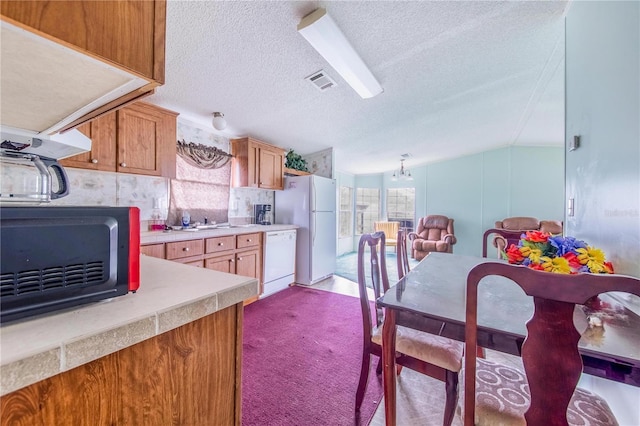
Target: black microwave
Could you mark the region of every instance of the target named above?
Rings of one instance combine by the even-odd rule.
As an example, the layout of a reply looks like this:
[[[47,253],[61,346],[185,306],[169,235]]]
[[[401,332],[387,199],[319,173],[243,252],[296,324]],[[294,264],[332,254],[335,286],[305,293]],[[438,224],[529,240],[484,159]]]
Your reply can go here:
[[[5,323],[11,321],[122,295],[138,289],[140,284],[139,259],[140,230],[139,209],[135,207],[25,207],[0,207],[0,322]]]

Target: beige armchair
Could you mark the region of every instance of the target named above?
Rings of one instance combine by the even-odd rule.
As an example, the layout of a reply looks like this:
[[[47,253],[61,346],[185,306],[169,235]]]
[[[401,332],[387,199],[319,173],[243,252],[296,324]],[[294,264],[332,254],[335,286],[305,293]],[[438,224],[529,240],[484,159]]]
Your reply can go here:
[[[442,215],[430,215],[424,218],[420,218],[415,232],[409,233],[409,238],[411,242],[411,251],[412,257],[418,260],[422,260],[429,252],[441,252],[452,253],[454,244],[458,241],[454,235],[454,228],[453,224],[454,220]]]
[[[378,221],[380,222],[374,222],[374,228],[375,232],[382,231],[385,235],[385,246],[397,246],[397,235],[399,228],[399,222]]]
[[[518,244],[521,235],[527,231],[538,231],[550,233],[555,235],[563,233],[563,225],[562,221],[548,220],[541,221],[534,217],[511,217],[495,222],[495,227],[486,231],[483,237],[483,257],[487,256],[488,237],[493,234],[492,244],[497,250],[499,258],[501,252],[505,250],[510,244]]]

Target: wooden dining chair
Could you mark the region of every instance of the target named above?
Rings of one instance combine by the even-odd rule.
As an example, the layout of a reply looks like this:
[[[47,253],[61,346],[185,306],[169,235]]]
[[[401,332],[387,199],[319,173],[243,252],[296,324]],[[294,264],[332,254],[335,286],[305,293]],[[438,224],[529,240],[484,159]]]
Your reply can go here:
[[[397,239],[396,237],[397,245],[396,251],[397,255],[397,262],[398,280],[402,279],[410,270],[410,268],[407,250],[407,231],[404,229],[400,229],[397,234]]]
[[[363,322],[363,350],[360,377],[356,395],[355,412],[359,414],[367,385],[372,354],[381,358],[382,351],[382,330],[383,314],[381,308],[374,307],[375,316],[371,313],[371,303],[368,296],[367,281],[373,290],[374,300],[382,296],[389,288],[389,281],[386,267],[385,252],[385,236],[383,231],[372,234],[365,234],[360,238],[357,255],[358,259],[358,282]],[[452,422],[457,404],[458,392],[458,374],[462,366],[463,344],[443,337],[399,326],[396,339],[396,361],[397,365],[406,367],[445,382],[446,399],[443,425],[448,426]],[[382,366],[380,358],[376,370],[377,374],[381,374]],[[365,265],[370,268],[370,276],[365,275]],[[365,254],[369,254],[369,260],[365,259]],[[375,328],[372,322],[375,318]]]
[[[618,291],[640,295],[640,279],[618,275],[579,274],[569,275],[538,271],[526,267],[494,262],[488,262],[475,266],[467,277],[466,310],[464,388],[464,426],[505,424],[528,425],[617,425],[616,420],[607,403],[600,396],[576,387],[584,366],[577,346],[582,334],[574,326],[574,311],[577,305],[583,305],[591,298],[605,292]],[[501,276],[513,281],[528,295],[533,297],[535,309],[532,317],[527,324],[527,335],[521,350],[524,372],[514,368],[476,358],[478,284],[486,276]]]

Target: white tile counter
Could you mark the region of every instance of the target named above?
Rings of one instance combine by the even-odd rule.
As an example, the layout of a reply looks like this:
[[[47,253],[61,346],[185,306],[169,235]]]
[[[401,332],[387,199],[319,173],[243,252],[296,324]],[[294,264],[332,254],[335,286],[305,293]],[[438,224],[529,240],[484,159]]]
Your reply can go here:
[[[149,231],[141,232],[141,244],[148,244],[197,239],[204,238],[242,234],[258,232],[264,232],[297,229],[297,225],[240,225],[226,228],[203,229],[195,231],[184,231],[180,230],[164,231]]]
[[[141,255],[141,285],[137,292],[95,303],[14,322],[0,328],[0,396],[66,371],[221,310],[258,294],[260,285],[256,279],[199,268]],[[232,231],[244,228],[231,228],[226,230],[212,230],[194,232],[196,238],[213,231]],[[176,232],[170,235],[191,234],[187,232]]]

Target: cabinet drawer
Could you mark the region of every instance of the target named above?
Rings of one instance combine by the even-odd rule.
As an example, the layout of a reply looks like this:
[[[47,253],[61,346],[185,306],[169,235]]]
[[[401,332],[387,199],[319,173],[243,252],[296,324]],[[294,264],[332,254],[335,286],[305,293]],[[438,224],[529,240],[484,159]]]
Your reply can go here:
[[[204,251],[204,242],[202,239],[192,240],[166,243],[166,259],[176,259],[193,256],[202,255]]]
[[[213,253],[231,250],[234,250],[236,247],[236,236],[225,236],[221,237],[209,238],[205,240],[205,253]]]
[[[155,257],[163,259],[165,258],[165,248],[163,242],[158,244],[141,245],[140,250],[141,254],[144,254],[148,256]]]
[[[250,247],[255,247],[260,246],[260,233],[253,233],[249,234],[236,235],[237,241],[236,245],[237,249],[240,249]]]

